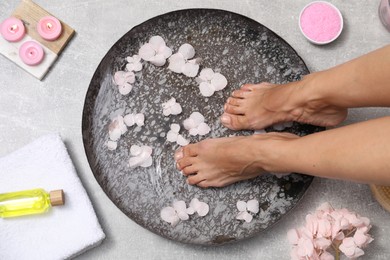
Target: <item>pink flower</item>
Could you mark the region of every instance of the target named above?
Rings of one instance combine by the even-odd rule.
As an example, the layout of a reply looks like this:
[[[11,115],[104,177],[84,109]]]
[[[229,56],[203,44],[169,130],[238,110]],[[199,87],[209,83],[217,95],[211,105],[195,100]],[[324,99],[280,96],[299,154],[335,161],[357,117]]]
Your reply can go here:
[[[363,255],[364,253],[364,251],[357,246],[354,241],[354,238],[350,237],[346,237],[348,238],[345,238],[339,247],[340,250],[349,258],[356,258]]]

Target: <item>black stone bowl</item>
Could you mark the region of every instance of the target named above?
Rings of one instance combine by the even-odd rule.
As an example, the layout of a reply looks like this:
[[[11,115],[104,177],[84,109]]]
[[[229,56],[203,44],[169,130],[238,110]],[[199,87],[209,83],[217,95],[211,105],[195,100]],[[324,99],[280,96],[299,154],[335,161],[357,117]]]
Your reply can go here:
[[[190,137],[192,143],[201,139],[235,135],[250,135],[250,131],[233,132],[220,125],[219,118],[223,111],[223,105],[231,92],[245,83],[255,83],[264,81],[276,83],[284,83],[301,79],[308,71],[303,61],[290,45],[266,27],[246,17],[226,11],[205,9],[191,9],[172,12],[151,19],[133,28],[114,44],[102,60],[93,76],[86,96],[83,114],[82,131],[85,150],[89,163],[97,181],[114,204],[136,223],[159,235],[180,242],[205,245],[217,245],[250,237],[273,225],[297,204],[312,181],[312,177],[298,174],[293,174],[279,179],[272,175],[265,175],[249,181],[245,181],[223,188],[214,188],[204,189],[187,185],[183,176],[176,170],[173,155],[178,146],[166,141],[166,134],[169,130],[171,123],[182,123],[194,110],[202,113],[212,130],[206,137]],[[125,58],[138,53],[140,46],[148,41],[152,35],[161,35],[175,54],[181,44],[189,43],[195,47],[197,57],[202,58],[201,68],[209,67],[225,75],[229,83],[227,87],[207,99],[201,96],[195,79],[171,72],[166,66],[158,67],[145,62],[143,71],[136,73],[136,82],[130,94],[126,96],[120,95],[117,87],[113,82],[113,75],[116,71],[125,69],[126,62]],[[174,200],[184,200],[188,204],[194,196],[210,205],[210,213],[203,218],[193,214],[188,221],[181,221],[175,228],[160,218],[160,212],[163,207],[170,206]],[[106,146],[108,139],[108,125],[117,114],[144,113],[146,118],[144,127],[131,127],[127,133],[122,136],[115,151],[109,151]],[[153,165],[148,168],[139,168],[132,169],[128,167],[129,149],[132,144],[153,146]],[[249,224],[235,219],[238,212],[236,205],[237,200],[246,200],[255,199],[259,201],[261,210]],[[171,97],[175,97],[184,109],[179,116],[163,117],[161,105]],[[323,129],[319,127],[294,123],[292,127],[284,130],[303,136]],[[189,138],[188,132],[182,129],[182,133]]]

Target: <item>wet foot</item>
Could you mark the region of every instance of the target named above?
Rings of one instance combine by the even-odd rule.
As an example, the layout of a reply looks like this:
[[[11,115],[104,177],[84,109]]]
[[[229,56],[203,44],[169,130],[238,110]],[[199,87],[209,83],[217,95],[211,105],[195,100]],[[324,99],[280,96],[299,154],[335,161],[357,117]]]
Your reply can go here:
[[[233,130],[259,130],[274,124],[283,122],[294,121],[322,126],[335,126],[344,120],[347,115],[347,110],[342,108],[327,105],[320,102],[304,102],[300,101],[302,98],[298,92],[298,88],[292,86],[292,84],[283,85],[279,85],[268,83],[262,83],[258,84],[247,84],[242,86],[239,90],[235,90],[224,105],[224,113],[221,117],[222,124]]]

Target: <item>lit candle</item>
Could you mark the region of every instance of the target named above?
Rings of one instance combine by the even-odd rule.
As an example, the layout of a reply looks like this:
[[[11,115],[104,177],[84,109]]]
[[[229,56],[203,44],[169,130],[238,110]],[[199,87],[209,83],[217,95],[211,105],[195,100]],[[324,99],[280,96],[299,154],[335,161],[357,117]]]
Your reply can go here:
[[[52,16],[48,16],[41,18],[37,25],[37,30],[40,36],[44,39],[49,41],[53,41],[57,39],[61,34],[62,30],[62,26],[59,20]]]
[[[38,43],[34,41],[25,41],[27,42],[23,43],[19,49],[19,55],[23,62],[28,65],[33,66],[37,65],[41,63],[44,57],[44,51],[41,45]]]
[[[2,22],[0,26],[0,30],[2,35],[7,41],[12,42],[17,42],[21,40],[24,37],[25,33],[25,28],[23,23],[21,20],[14,17],[10,17]]]

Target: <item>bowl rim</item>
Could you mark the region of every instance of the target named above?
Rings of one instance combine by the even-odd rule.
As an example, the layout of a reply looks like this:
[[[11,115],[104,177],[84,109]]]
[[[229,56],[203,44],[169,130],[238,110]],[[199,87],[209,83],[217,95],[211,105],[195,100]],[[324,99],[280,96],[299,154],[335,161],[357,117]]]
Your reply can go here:
[[[340,11],[336,6],[329,2],[325,1],[314,1],[305,5],[302,9],[300,13],[298,22],[301,33],[303,34],[306,39],[312,43],[319,45],[324,45],[332,42],[337,39],[340,35],[343,29],[344,24],[343,19],[343,17]],[[336,35],[331,39],[323,42],[314,40],[307,36],[303,30],[301,24],[301,20],[303,12],[310,6],[314,4],[319,4],[317,3],[322,3],[329,6],[334,9],[337,13],[340,19],[340,29]]]

